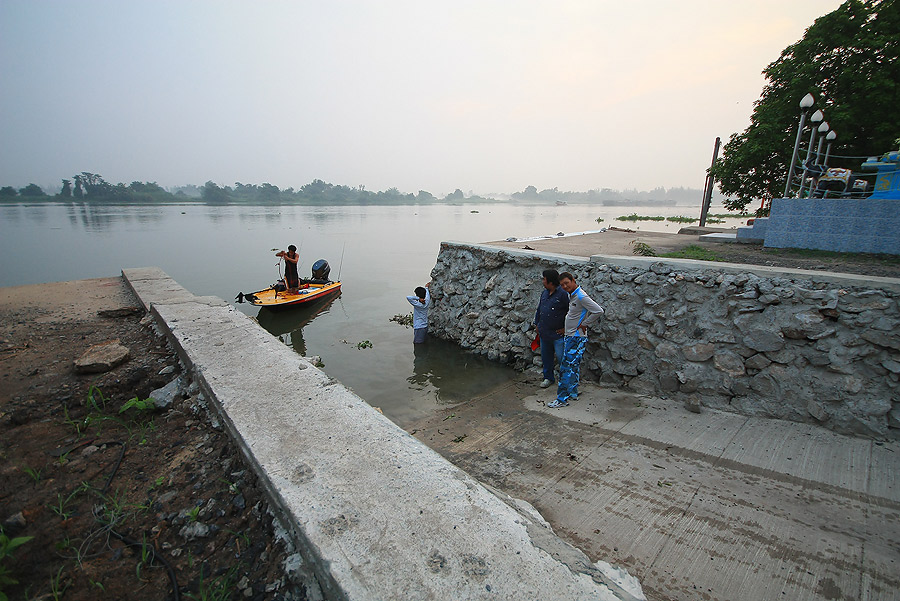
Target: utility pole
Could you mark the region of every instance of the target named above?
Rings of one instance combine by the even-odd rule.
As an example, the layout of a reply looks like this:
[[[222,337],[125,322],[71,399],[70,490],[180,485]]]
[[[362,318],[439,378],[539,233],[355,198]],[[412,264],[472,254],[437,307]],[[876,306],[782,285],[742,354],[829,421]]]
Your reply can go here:
[[[702,227],[706,227],[707,214],[710,206],[712,193],[714,185],[713,177],[711,173],[717,159],[718,154],[721,142],[721,137],[716,137],[711,166],[707,173],[702,202],[699,226]]]

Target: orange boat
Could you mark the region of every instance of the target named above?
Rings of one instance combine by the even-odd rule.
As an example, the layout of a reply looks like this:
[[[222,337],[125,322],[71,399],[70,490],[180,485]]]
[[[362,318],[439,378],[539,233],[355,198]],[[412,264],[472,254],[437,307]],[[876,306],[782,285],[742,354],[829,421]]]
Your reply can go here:
[[[299,281],[299,287],[296,292],[288,291],[283,280],[280,280],[268,288],[247,294],[240,292],[235,299],[239,303],[246,301],[256,306],[272,309],[277,309],[306,306],[318,301],[333,297],[339,294],[341,289],[341,282],[329,280],[330,267],[325,259],[320,259],[312,265],[312,279],[303,279]]]
[[[289,293],[280,282],[263,290],[243,295],[243,299],[255,306],[277,309],[308,305],[314,302],[329,298],[341,291],[341,281],[333,282],[318,283],[318,281],[301,280],[300,287],[296,293]]]

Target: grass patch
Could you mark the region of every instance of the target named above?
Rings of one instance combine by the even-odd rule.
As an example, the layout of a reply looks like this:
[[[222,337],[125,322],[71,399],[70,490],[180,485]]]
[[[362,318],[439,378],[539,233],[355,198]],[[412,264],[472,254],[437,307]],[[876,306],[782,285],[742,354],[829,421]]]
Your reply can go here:
[[[661,257],[670,258],[680,258],[707,261],[724,261],[724,259],[720,257],[713,251],[697,245],[690,245],[680,250],[660,255]]]
[[[888,254],[856,253],[809,249],[781,248],[764,248],[763,253],[790,258],[827,260],[831,259],[883,265],[900,265],[900,256]]]

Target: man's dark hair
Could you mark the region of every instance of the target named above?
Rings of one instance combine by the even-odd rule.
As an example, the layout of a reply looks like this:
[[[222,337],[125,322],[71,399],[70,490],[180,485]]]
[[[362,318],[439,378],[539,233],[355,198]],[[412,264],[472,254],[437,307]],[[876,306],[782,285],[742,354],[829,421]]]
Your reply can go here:
[[[415,288],[414,292],[418,298],[425,298],[426,296],[426,290],[425,288],[420,286],[420,287]]]
[[[289,245],[288,247],[288,251],[292,252],[296,251],[296,246],[294,245]]]
[[[542,276],[550,283],[555,286],[560,286],[560,274],[554,269],[547,269],[542,272]]]
[[[559,279],[569,279],[573,282],[576,282],[576,278],[569,272],[568,273],[567,271],[560,274],[559,275]]]

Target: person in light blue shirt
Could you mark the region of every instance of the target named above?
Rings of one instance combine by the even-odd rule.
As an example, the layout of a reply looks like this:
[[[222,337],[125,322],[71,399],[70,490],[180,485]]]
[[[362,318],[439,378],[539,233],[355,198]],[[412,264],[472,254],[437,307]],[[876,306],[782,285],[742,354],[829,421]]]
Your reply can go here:
[[[604,312],[603,308],[593,300],[576,284],[574,276],[567,271],[559,275],[560,285],[569,295],[569,310],[565,318],[563,358],[560,362],[560,376],[557,389],[557,398],[546,406],[554,408],[567,406],[570,400],[577,399],[580,376],[580,363],[587,344],[587,328],[598,320]]]
[[[431,299],[429,289],[430,283],[423,287],[417,287],[414,292],[416,296],[406,296],[407,300],[413,307],[414,344],[424,344],[427,338],[428,320],[428,310],[431,304]]]

